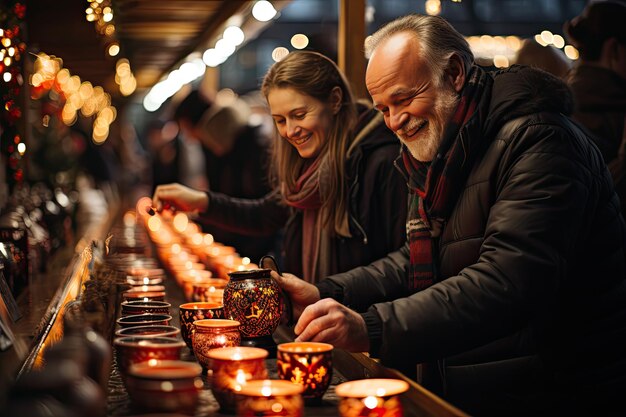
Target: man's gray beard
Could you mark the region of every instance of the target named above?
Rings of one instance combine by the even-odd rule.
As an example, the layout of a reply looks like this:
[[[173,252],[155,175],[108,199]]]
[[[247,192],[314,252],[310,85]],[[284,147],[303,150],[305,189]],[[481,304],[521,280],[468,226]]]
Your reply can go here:
[[[416,160],[423,162],[429,162],[433,160],[436,154],[443,137],[443,133],[445,126],[452,116],[457,106],[460,99],[458,94],[453,89],[442,89],[442,93],[438,97],[434,108],[435,117],[429,121],[426,127],[428,130],[424,137],[410,143],[406,143],[399,137]]]

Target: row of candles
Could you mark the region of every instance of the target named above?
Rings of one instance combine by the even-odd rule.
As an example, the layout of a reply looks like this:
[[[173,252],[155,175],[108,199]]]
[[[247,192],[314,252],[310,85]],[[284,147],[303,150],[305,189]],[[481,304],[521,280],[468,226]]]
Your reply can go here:
[[[240,322],[224,317],[223,292],[228,280],[228,272],[258,269],[249,259],[240,257],[233,248],[214,242],[210,235],[201,233],[195,224],[176,215],[148,215],[146,211],[137,209],[138,219],[143,221],[156,248],[158,257],[182,289],[188,302],[179,306],[180,329],[170,325],[169,304],[165,299],[165,272],[149,259],[134,263],[126,268],[128,283],[133,287],[125,293],[115,344],[118,361],[125,383],[133,401],[141,406],[156,411],[195,413],[199,391],[203,388],[201,372],[206,371],[211,391],[224,412],[235,412],[243,416],[303,416],[303,398],[308,401],[319,401],[331,383],[333,345],[321,343],[286,343],[278,345],[277,356],[278,380],[270,380],[265,365],[268,351],[257,347],[241,346]],[[402,416],[402,408],[397,396],[408,389],[408,383],[398,380],[370,380],[344,382],[335,388],[340,398],[339,411],[342,416],[380,415]],[[187,344],[200,364],[179,360],[181,350]],[[161,393],[157,396],[152,395],[155,389]],[[184,341],[177,339],[180,334]]]

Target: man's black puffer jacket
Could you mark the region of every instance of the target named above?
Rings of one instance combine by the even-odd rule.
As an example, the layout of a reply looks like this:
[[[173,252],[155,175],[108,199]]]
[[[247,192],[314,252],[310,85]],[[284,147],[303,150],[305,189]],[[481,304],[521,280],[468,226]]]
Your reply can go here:
[[[358,311],[363,311],[370,337],[371,352],[389,366],[407,370],[416,363],[438,361],[442,382],[442,396],[461,408],[475,415],[579,415],[592,403],[598,406],[591,415],[602,415],[601,407],[622,396],[626,381],[626,268],[625,253],[626,229],[609,173],[596,146],[564,113],[571,111],[571,97],[565,85],[545,73],[519,66],[495,74],[486,116],[469,122],[459,134],[488,134],[494,139],[473,169],[439,241],[440,281],[429,288],[413,295],[405,293],[405,273],[409,260],[408,246],[367,267],[332,276],[318,285],[322,296],[331,296]]]

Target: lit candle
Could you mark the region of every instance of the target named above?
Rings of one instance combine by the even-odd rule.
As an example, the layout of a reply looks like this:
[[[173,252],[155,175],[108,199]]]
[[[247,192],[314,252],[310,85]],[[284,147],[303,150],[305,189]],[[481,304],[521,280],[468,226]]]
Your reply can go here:
[[[265,359],[268,355],[268,351],[259,348],[247,347],[227,347],[209,350],[207,353],[208,363],[208,378],[211,389],[216,399],[220,405],[220,410],[227,412],[235,412],[236,395],[250,380],[263,379],[267,378],[267,370],[265,366]]]
[[[346,382],[337,386],[335,392],[340,397],[339,412],[342,417],[357,416],[382,415],[390,417],[403,417],[403,410],[399,395],[407,391],[409,387],[408,382],[397,379],[365,379]]]
[[[237,403],[237,415],[241,417],[268,416],[280,416],[301,417],[303,414],[303,401],[301,395],[303,387],[283,380],[256,380],[248,382],[239,392],[241,398]]]
[[[293,342],[278,345],[277,354],[277,366],[279,378],[303,386],[304,390],[302,395],[306,399],[317,400],[321,398],[328,388],[330,384],[332,375],[332,359],[333,345],[325,343],[311,342]]]

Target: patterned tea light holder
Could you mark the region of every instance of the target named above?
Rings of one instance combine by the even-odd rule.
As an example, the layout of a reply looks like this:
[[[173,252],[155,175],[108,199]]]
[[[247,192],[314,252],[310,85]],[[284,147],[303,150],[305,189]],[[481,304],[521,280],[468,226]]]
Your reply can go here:
[[[335,392],[340,399],[339,408],[340,417],[374,416],[397,417],[403,417],[403,408],[399,396],[408,390],[409,386],[407,382],[397,379],[365,379],[346,382],[337,386]]]
[[[280,288],[270,275],[271,269],[256,269],[254,270],[237,271],[229,273],[230,279],[224,290],[223,300],[225,316],[230,319],[239,321],[241,325],[240,330],[242,337],[241,346],[259,347],[268,350],[270,357],[275,357],[276,351],[276,344],[271,335],[278,325],[283,311],[283,300]]]
[[[240,324],[238,321],[225,319],[204,319],[193,322],[193,332],[191,338],[192,347],[195,357],[205,370],[207,370],[209,361],[207,355],[209,351],[218,348],[239,346],[241,341],[241,336],[239,330]]]
[[[277,362],[278,378],[303,386],[304,390],[302,395],[307,403],[314,403],[319,402],[331,383],[332,373],[332,359],[333,345],[325,343],[313,342],[293,342],[278,345]]]
[[[266,379],[268,375],[265,363],[268,353],[266,350],[252,347],[229,347],[214,349],[207,352],[208,362],[208,369],[207,378],[212,392],[220,407],[220,411],[228,413],[233,413],[236,407],[237,395],[248,382],[248,381],[260,379]]]
[[[198,320],[209,319],[224,319],[223,306],[221,303],[209,302],[194,302],[179,305],[179,320],[182,338],[190,349],[192,349],[192,336],[194,332],[194,322]]]
[[[240,417],[256,417],[260,416],[269,417],[280,416],[299,417],[303,416],[304,405],[301,395],[303,387],[284,380],[254,380],[248,382],[239,393],[239,399],[237,402],[237,415]]]

